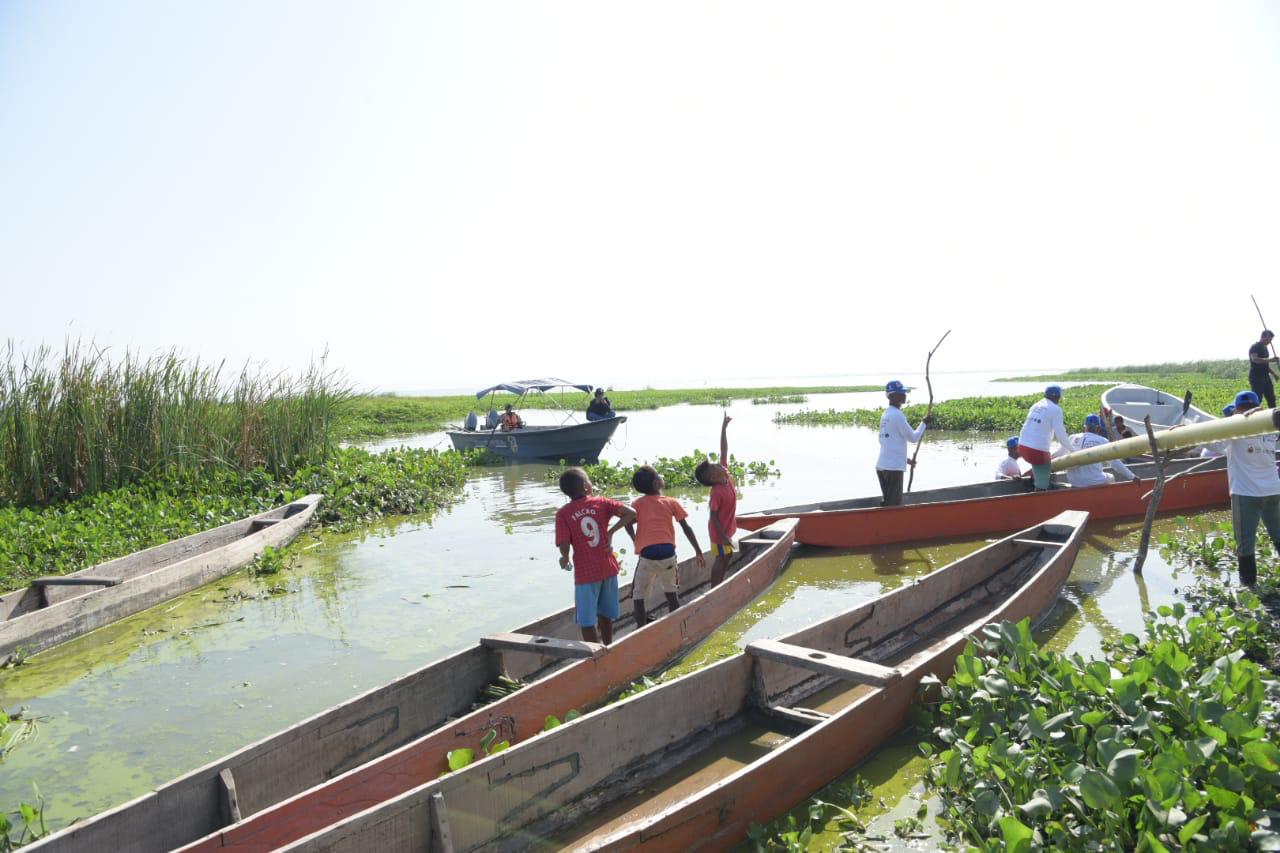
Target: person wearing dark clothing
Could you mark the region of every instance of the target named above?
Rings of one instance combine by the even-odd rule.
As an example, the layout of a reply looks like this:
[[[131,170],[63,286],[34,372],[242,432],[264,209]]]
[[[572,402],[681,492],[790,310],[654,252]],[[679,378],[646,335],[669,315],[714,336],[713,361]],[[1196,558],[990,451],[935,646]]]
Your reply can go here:
[[[587,409],[586,416],[587,420],[592,421],[603,420],[615,417],[615,413],[612,409],[611,402],[605,394],[604,388],[596,388],[594,392],[594,397]]]
[[[1275,334],[1269,330],[1263,330],[1260,340],[1249,347],[1250,368],[1248,377],[1251,389],[1261,400],[1265,399],[1269,408],[1274,408],[1276,404],[1275,392],[1272,377],[1276,373],[1271,365],[1280,362],[1277,358],[1270,355],[1269,346]]]

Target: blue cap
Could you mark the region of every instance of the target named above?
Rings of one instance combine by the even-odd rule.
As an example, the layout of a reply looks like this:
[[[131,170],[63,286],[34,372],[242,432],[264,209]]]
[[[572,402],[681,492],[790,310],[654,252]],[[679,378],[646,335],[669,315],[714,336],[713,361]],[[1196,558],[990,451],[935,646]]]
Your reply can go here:
[[[1256,407],[1259,403],[1259,398],[1253,391],[1242,391],[1237,394],[1235,398],[1234,405],[1236,409],[1243,407]]]
[[[1084,423],[1086,429],[1093,428],[1102,428],[1103,424],[1102,418],[1099,415],[1091,414],[1086,417]]]
[[[898,380],[892,380],[886,384],[885,389],[886,395],[897,393],[902,393],[904,394],[912,390],[910,387],[904,386],[902,382]]]
[[[1061,397],[1062,393],[1062,388],[1057,385],[1050,385],[1046,387],[1044,394],[1045,397],[1052,397],[1054,396]]]
[[[1222,417],[1228,417],[1234,414],[1235,408],[1234,404],[1229,404],[1223,408],[1222,413]]]
[[[1019,440],[1017,436],[1014,436],[1007,439],[1006,446],[1009,449],[1013,449],[1019,446]]]

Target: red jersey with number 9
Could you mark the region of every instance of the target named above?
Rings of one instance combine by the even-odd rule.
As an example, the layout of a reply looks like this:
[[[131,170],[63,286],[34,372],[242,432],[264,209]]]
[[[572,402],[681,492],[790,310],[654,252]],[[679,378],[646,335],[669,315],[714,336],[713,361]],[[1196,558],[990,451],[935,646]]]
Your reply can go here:
[[[618,574],[619,567],[607,535],[611,517],[621,516],[624,505],[618,501],[601,497],[589,496],[569,502],[556,512],[556,545],[571,544],[575,584],[596,583]]]

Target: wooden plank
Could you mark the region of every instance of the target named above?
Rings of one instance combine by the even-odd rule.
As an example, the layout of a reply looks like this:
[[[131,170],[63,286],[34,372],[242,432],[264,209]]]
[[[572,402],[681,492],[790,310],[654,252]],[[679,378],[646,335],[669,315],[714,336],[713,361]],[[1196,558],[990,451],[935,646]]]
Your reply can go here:
[[[123,579],[118,577],[72,576],[49,576],[33,579],[29,584],[34,587],[53,586],[115,586],[121,584]]]
[[[225,768],[220,771],[218,778],[220,782],[221,792],[221,804],[223,815],[224,825],[240,822],[242,818],[234,779],[231,769]]]
[[[438,791],[432,794],[429,802],[431,833],[430,853],[454,853],[454,849],[443,794]]]
[[[831,716],[826,713],[810,709],[775,706],[768,709],[770,715],[805,726],[817,725]]]
[[[1017,544],[1034,546],[1061,547],[1065,544],[1060,542],[1026,539],[1013,539],[1012,541]]]
[[[601,644],[577,640],[568,640],[552,637],[514,633],[499,633],[483,637],[480,642],[485,647],[510,651],[519,651],[535,653],[552,657],[570,659],[582,659],[594,657],[606,648]]]
[[[859,683],[884,686],[901,676],[896,670],[874,663],[814,649],[771,640],[758,640],[749,644],[745,650],[753,656],[792,665]]]

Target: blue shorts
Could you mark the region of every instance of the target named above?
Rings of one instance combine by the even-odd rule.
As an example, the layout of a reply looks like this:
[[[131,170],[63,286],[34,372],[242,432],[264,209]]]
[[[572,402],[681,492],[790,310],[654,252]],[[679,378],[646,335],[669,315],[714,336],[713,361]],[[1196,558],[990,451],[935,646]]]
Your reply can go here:
[[[575,598],[576,622],[579,627],[587,628],[596,626],[599,618],[615,620],[619,617],[619,596],[618,577],[616,574],[599,582],[575,585]]]

